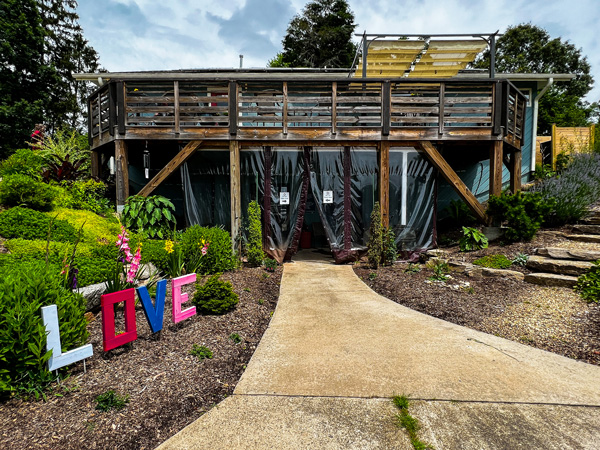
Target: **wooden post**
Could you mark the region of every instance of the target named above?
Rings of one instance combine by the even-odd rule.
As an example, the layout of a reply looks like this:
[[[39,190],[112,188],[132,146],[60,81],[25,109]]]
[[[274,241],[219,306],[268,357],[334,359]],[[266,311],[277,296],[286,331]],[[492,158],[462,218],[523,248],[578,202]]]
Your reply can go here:
[[[126,87],[123,82],[117,82],[117,118],[118,134],[123,135],[126,133],[126,107],[125,109],[126,97],[125,93]]]
[[[556,128],[556,124],[552,124],[551,135],[551,161],[552,169],[555,170],[556,168],[556,162],[557,150],[558,146]]]
[[[128,158],[126,142],[120,138],[115,141],[115,160],[116,182],[116,200],[117,212],[122,212],[126,200],[129,196]]]
[[[510,171],[510,189],[513,194],[521,190],[521,176],[522,156],[522,152],[519,150],[515,150],[512,154],[511,158]]]
[[[288,84],[284,80],[283,85],[283,103],[282,118],[283,134],[287,136],[288,130]]]
[[[232,244],[235,250],[236,241],[241,227],[242,214],[241,205],[241,178],[240,155],[240,149],[239,142],[233,140],[229,142],[230,156],[230,185],[231,207],[231,232]]]
[[[382,136],[389,136],[390,132],[391,122],[391,83],[388,81],[384,81],[381,86],[381,100],[382,104],[381,108],[382,130]]]
[[[165,166],[142,188],[138,194],[145,197],[147,196],[178,168],[195,152],[202,142],[203,141],[190,141],[169,163]]]
[[[500,196],[502,192],[502,180],[503,158],[503,141],[496,141],[491,144],[490,150],[489,183],[489,195]]]
[[[378,147],[378,166],[379,170],[378,175],[379,202],[381,207],[382,223],[384,227],[389,227],[389,168],[390,170],[389,159],[390,143],[387,141],[380,141]]]
[[[98,153],[96,150],[92,150],[91,153],[91,173],[92,177],[96,179],[100,177],[99,157]]]
[[[465,184],[438,151],[430,141],[420,141],[418,145],[424,152],[427,156],[429,160],[433,165],[453,188],[454,188],[457,193],[481,222],[486,223],[487,219],[484,208],[481,204]]]
[[[180,110],[179,89],[179,82],[174,80],[174,130],[176,134],[180,134]]]
[[[336,134],[337,120],[337,82],[333,81],[335,82],[332,82],[332,101],[331,124],[331,131],[334,136]]]
[[[229,81],[228,97],[228,101],[229,135],[237,135],[238,119],[238,84],[234,81]]]
[[[444,132],[444,123],[445,95],[445,85],[444,83],[440,83],[439,94],[439,125],[438,123],[439,129],[438,134],[442,135]]]

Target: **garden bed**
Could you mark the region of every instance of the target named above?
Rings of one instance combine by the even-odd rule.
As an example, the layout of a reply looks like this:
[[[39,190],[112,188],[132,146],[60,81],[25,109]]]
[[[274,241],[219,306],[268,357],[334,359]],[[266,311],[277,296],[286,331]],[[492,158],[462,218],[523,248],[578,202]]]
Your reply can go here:
[[[446,282],[430,282],[433,270],[422,265],[419,272],[406,271],[408,264],[400,263],[373,271],[363,262],[354,267],[356,274],[377,293],[409,308],[454,323],[592,364],[600,365],[600,307],[597,303],[587,304],[571,289],[538,286],[507,278],[470,277],[463,273],[451,272],[451,279]],[[512,259],[519,253],[533,254],[536,247],[564,246],[564,240],[553,233],[539,233],[532,242],[506,245],[491,244],[489,248],[472,252],[459,252],[458,247],[444,248],[445,256],[455,260],[471,262],[485,255],[502,254]],[[529,272],[526,268],[513,265],[509,269]]]
[[[152,449],[196,419],[233,392],[236,385],[269,323],[277,301],[282,270],[280,266],[275,273],[268,273],[263,269],[244,269],[223,274],[222,279],[232,281],[235,291],[239,296],[239,303],[233,311],[222,316],[208,316],[198,315],[177,324],[171,321],[170,294],[166,298],[164,328],[160,333],[152,334],[140,306],[136,310],[138,337],[136,341],[106,353],[102,349],[101,313],[94,314],[88,326],[94,351],[93,357],[87,360],[87,372],[83,373],[83,363],[77,363],[70,371],[70,378],[55,386],[47,401],[25,401],[14,399],[0,404],[0,449],[74,449],[89,448]],[[129,396],[129,402],[122,410],[105,412],[96,410],[96,397],[113,389],[117,394]],[[213,358],[201,360],[189,353],[194,344],[206,346],[213,352]],[[193,285],[183,287],[192,297]],[[242,342],[236,343],[234,333],[240,336]]]

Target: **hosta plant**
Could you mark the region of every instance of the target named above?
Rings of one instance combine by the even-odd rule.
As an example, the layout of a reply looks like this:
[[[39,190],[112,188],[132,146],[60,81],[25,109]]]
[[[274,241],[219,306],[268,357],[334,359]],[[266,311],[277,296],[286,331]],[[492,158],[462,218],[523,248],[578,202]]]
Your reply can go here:
[[[158,195],[146,197],[137,195],[128,198],[122,213],[122,220],[125,227],[132,231],[141,233],[151,238],[158,238],[162,239],[169,234],[176,224],[174,213],[175,208],[172,202],[166,198]]]

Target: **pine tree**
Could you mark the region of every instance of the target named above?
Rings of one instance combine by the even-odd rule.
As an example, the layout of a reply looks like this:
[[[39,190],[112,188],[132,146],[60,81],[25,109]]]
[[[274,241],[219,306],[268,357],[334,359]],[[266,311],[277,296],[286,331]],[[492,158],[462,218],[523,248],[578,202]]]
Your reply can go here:
[[[287,29],[287,33],[282,42],[284,50],[268,63],[272,67],[310,67],[314,68],[325,67],[351,67],[356,50],[356,46],[351,40],[356,24],[354,24],[354,16],[346,0],[313,0],[305,6],[301,15],[294,16]]]
[[[73,79],[72,73],[98,71],[98,55],[86,42],[76,13],[77,2],[73,0],[0,0],[0,158],[6,157],[16,149],[25,147],[36,124],[45,123],[50,133],[64,126],[81,130],[88,91],[84,84]]]

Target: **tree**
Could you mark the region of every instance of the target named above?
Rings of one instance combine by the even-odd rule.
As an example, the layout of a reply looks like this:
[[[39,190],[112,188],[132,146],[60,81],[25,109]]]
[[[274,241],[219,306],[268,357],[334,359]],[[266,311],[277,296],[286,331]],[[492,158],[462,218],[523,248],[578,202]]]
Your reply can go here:
[[[567,41],[563,42],[560,38],[552,38],[546,30],[529,23],[508,28],[504,35],[498,39],[496,49],[496,68],[497,72],[516,73],[565,73],[574,74],[575,78],[569,82],[556,84],[540,99],[540,114],[538,124],[538,133],[549,134],[553,122],[561,126],[586,126],[591,117],[596,114],[597,105],[588,103],[582,99],[592,88],[593,78],[590,74],[590,65],[579,49]],[[489,68],[490,60],[489,50],[474,66],[481,68]]]
[[[22,147],[25,139],[29,137],[35,123],[42,121],[44,111],[50,103],[46,88],[55,76],[54,70],[43,63],[44,39],[44,31],[41,25],[42,20],[36,0],[0,0],[0,157],[6,157],[12,149]]]
[[[97,54],[85,41],[75,10],[77,4],[75,0],[0,0],[0,157],[5,157],[16,149],[24,147],[36,124],[45,122],[50,133],[65,125],[74,128],[81,128],[87,88],[73,79],[72,72],[93,71],[98,69]]]
[[[287,33],[282,42],[284,50],[269,62],[269,67],[351,67],[356,50],[356,46],[351,40],[356,24],[354,24],[354,16],[346,0],[313,0],[304,7],[302,14],[294,16],[287,29]]]

